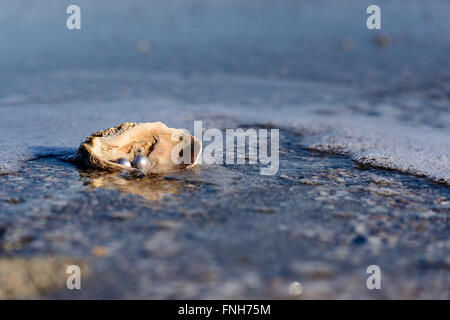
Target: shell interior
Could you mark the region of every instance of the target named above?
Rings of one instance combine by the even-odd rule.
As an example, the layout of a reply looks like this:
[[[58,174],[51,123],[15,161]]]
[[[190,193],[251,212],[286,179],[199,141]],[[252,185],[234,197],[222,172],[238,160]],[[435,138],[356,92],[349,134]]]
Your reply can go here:
[[[109,170],[121,170],[126,167],[117,163],[118,159],[123,158],[127,159],[131,162],[139,155],[145,156],[149,161],[149,165],[146,171],[151,172],[168,172],[181,169],[193,167],[198,161],[201,154],[201,141],[179,129],[169,128],[161,122],[154,122],[152,123],[125,123],[113,128],[97,132],[88,137],[80,146],[78,153],[83,159],[86,164],[94,168]]]

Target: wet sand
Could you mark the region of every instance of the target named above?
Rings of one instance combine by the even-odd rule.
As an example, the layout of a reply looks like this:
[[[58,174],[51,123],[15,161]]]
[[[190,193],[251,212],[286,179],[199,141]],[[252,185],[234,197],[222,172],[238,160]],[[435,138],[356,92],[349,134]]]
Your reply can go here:
[[[0,191],[1,250],[4,256],[40,257],[66,255],[86,262],[93,274],[83,280],[83,289],[78,292],[66,290],[62,281],[59,290],[52,290],[40,297],[55,298],[295,298],[289,295],[288,287],[291,282],[300,281],[304,288],[301,298],[427,298],[448,299],[449,277],[448,216],[450,208],[450,189],[422,179],[388,171],[360,167],[346,157],[308,151],[298,145],[299,137],[283,130],[281,137],[281,157],[280,174],[275,177],[261,176],[257,165],[202,166],[194,170],[135,181],[126,180],[78,167],[61,159],[50,157],[28,162],[20,173],[3,176]],[[366,268],[373,263],[379,265],[383,273],[382,290],[375,292],[366,289]],[[141,186],[136,192],[134,181]]]

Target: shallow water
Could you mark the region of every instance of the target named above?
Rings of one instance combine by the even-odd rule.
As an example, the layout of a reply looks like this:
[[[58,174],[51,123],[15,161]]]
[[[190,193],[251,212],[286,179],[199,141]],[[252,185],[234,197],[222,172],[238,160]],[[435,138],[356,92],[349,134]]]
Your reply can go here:
[[[43,158],[28,162],[19,173],[3,176],[0,191],[1,248],[3,256],[70,256],[88,264],[93,273],[83,283],[83,289],[77,293],[63,289],[48,291],[44,297],[132,298],[289,298],[288,287],[291,282],[298,281],[304,286],[303,298],[449,298],[449,248],[448,241],[450,202],[450,189],[422,179],[394,172],[360,167],[346,157],[307,151],[299,145],[299,136],[282,130],[280,173],[277,177],[261,176],[257,165],[203,165],[194,170],[130,181],[113,174],[102,174],[81,168],[56,157]],[[383,270],[383,290],[376,294],[366,289],[366,269],[371,264],[378,264]]]
[[[270,124],[275,127],[293,130],[305,136],[304,146],[321,151],[337,152],[350,155],[353,159],[361,163],[427,177],[437,182],[450,184],[450,105],[448,101],[448,86],[439,79],[434,80],[435,85],[414,87],[408,79],[401,78],[387,88],[385,83],[365,85],[307,80],[262,79],[248,76],[220,74],[184,77],[175,73],[158,74],[123,70],[80,70],[70,72],[64,71],[39,74],[23,74],[10,80],[8,85],[15,88],[22,86],[36,89],[25,91],[18,105],[7,102],[0,106],[0,125],[2,132],[0,140],[4,148],[0,150],[0,172],[10,172],[20,168],[21,162],[41,156],[66,154],[75,151],[81,141],[93,132],[127,122],[162,121],[170,127],[193,129],[194,120],[204,121],[203,128],[235,128],[251,124]],[[406,87],[408,94],[403,94],[397,90]]]

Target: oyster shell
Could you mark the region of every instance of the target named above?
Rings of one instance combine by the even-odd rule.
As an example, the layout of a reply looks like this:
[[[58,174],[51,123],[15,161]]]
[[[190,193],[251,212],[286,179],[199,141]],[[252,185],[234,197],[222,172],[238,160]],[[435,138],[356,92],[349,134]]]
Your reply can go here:
[[[89,136],[79,147],[77,157],[85,164],[90,167],[97,169],[111,171],[118,171],[126,169],[131,170],[138,170],[133,168],[131,169],[117,163],[117,159],[124,158],[132,162],[136,156],[141,155],[146,156],[150,163],[144,171],[148,173],[161,173],[175,171],[182,169],[187,169],[196,165],[200,156],[202,146],[201,141],[179,129],[169,128],[164,124],[160,122],[152,122],[150,123],[124,123],[112,128],[97,132]]]

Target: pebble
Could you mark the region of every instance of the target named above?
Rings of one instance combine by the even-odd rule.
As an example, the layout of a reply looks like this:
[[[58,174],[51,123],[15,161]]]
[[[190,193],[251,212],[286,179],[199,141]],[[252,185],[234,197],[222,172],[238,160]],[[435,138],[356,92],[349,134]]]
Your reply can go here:
[[[258,213],[267,214],[271,214],[276,213],[276,210],[274,208],[266,207],[262,207],[258,208],[255,208],[252,210]]]
[[[358,245],[362,245],[366,243],[367,242],[367,238],[366,237],[362,235],[359,235],[357,236],[352,240],[353,244]]]
[[[93,255],[99,257],[104,257],[108,255],[108,251],[106,247],[102,246],[96,246],[92,248],[91,253]]]
[[[316,180],[303,178],[298,181],[302,184],[309,185],[320,185],[321,183],[321,182]]]
[[[135,217],[135,214],[132,213],[127,211],[117,211],[119,212],[115,212],[112,214],[112,218],[122,220],[129,219]]]

